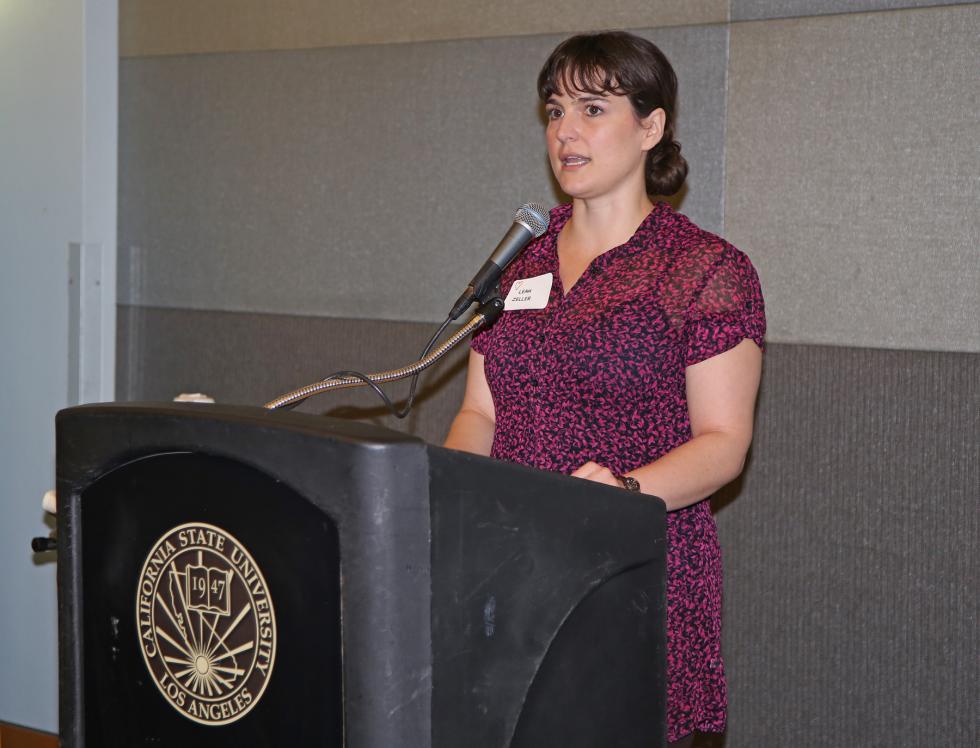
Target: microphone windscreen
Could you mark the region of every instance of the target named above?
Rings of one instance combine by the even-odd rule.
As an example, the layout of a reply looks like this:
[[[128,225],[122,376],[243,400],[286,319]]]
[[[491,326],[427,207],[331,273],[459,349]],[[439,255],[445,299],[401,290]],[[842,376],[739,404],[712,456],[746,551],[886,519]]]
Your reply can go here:
[[[519,223],[526,227],[537,238],[544,234],[550,223],[550,213],[536,203],[526,203],[518,209],[515,215],[515,222]]]

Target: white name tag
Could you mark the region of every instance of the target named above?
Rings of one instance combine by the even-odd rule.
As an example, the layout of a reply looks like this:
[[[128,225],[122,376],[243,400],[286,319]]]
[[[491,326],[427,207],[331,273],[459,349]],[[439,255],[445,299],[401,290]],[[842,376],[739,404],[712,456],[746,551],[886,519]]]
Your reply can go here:
[[[515,280],[506,297],[504,310],[509,311],[527,309],[542,309],[547,306],[553,282],[553,276],[551,272],[531,278]]]

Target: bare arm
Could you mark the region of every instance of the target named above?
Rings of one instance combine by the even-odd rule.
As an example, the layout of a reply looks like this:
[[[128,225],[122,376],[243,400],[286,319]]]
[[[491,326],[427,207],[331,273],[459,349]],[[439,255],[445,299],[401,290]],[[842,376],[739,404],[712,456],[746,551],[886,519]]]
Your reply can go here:
[[[692,434],[692,439],[654,462],[627,473],[639,482],[642,492],[658,496],[665,501],[668,510],[676,510],[700,501],[731,481],[741,473],[752,437],[754,408],[761,375],[762,353],[756,343],[746,339],[730,350],[687,368],[686,373],[686,387]],[[608,469],[593,462],[588,462],[571,475],[615,486],[620,485]]]
[[[495,424],[495,412],[492,396],[486,378],[484,368],[484,356],[471,349],[469,356],[467,372],[466,389],[461,407],[452,424],[444,446],[453,449],[489,456],[493,440]]]

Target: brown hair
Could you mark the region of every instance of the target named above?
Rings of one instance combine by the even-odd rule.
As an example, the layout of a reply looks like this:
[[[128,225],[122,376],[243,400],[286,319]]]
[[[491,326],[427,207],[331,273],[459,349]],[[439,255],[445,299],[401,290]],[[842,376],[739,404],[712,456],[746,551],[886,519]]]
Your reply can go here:
[[[661,50],[650,41],[626,32],[613,31],[573,36],[563,42],[552,52],[539,74],[537,85],[540,99],[545,102],[554,94],[575,91],[597,94],[624,95],[629,99],[637,117],[641,119],[660,107],[666,114],[663,138],[647,155],[645,175],[647,193],[653,195],[672,195],[679,191],[688,173],[687,161],[680,155],[681,145],[674,138],[674,119],[677,89],[677,80],[673,68]]]

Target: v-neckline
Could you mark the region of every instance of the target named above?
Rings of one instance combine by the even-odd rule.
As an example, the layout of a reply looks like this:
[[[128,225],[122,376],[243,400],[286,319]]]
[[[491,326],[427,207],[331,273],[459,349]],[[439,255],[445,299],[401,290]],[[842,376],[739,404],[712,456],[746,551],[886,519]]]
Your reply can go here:
[[[585,266],[582,271],[575,279],[571,286],[567,286],[561,272],[561,259],[559,247],[559,243],[560,231],[555,237],[554,245],[555,267],[555,275],[557,276],[560,294],[562,299],[567,298],[583,281],[589,273],[594,274],[597,261],[601,258],[626,246],[630,243],[635,235],[635,233],[624,243],[611,247],[592,258]]]
[[[585,267],[570,286],[567,286],[561,272],[561,260],[556,241],[555,255],[556,253],[556,274],[558,278],[559,288],[562,298],[567,298],[572,292],[579,285],[590,270],[598,258],[602,256],[605,252],[593,258]],[[616,248],[611,248],[608,252]]]
[[[555,274],[558,279],[559,289],[562,299],[567,298],[580,283],[590,271],[596,261],[605,254],[616,249],[618,247],[612,247],[604,252],[593,257],[584,267],[581,272],[569,286],[562,275],[562,265],[560,251],[560,239],[561,233],[567,223],[566,220],[556,234],[554,240]]]
[[[571,217],[571,212],[558,228],[554,235],[555,276],[557,276],[560,298],[566,299],[591,271],[598,260],[606,255],[629,245],[643,226],[660,207],[659,202],[654,202],[650,210],[637,227],[633,234],[624,242],[609,248],[592,258],[586,265],[570,287],[567,287],[561,272],[561,260],[559,244],[561,233]]]

